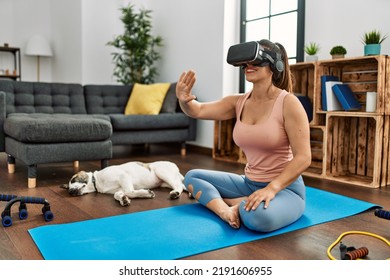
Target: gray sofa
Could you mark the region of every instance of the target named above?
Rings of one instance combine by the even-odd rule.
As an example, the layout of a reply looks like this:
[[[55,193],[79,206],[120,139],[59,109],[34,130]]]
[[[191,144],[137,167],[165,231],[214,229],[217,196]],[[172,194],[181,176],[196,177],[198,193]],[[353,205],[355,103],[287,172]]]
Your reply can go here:
[[[0,151],[8,154],[8,171],[12,174],[15,170],[15,163],[18,159],[28,166],[28,187],[36,187],[37,168],[38,164],[61,162],[74,162],[92,160],[100,160],[102,169],[108,165],[108,160],[112,158],[112,145],[147,144],[169,142],[178,142],[182,144],[181,153],[185,155],[185,142],[195,140],[196,134],[196,120],[190,118],[183,113],[178,105],[175,94],[175,83],[172,83],[165,98],[161,111],[158,115],[125,115],[124,111],[132,89],[132,85],[86,85],[63,83],[26,82],[7,80],[0,80]]]

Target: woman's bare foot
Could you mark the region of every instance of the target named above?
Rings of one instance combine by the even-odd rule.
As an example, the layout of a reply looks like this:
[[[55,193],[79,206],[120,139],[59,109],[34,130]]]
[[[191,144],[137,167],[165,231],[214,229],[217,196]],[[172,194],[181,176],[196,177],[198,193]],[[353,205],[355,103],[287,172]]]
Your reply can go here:
[[[216,214],[224,221],[228,223],[231,227],[238,229],[240,226],[239,207],[240,203],[231,206],[226,203],[223,199],[219,198],[210,201],[206,206],[208,208],[214,212]]]
[[[220,218],[226,222],[232,227],[236,229],[240,228],[239,208],[239,203],[228,208],[220,213]]]

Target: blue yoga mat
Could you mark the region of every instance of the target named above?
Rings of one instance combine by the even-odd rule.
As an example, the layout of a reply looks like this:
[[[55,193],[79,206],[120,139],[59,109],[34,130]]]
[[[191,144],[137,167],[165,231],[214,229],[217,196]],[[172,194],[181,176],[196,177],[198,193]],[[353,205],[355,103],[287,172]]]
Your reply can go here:
[[[296,222],[282,229],[269,233],[262,233],[251,231],[243,226],[238,230],[232,228],[203,206],[197,203],[103,218],[65,224],[41,226],[28,231],[45,259],[52,260],[165,260],[178,259],[201,253],[273,236],[354,215],[380,206],[374,204],[332,193],[313,188],[307,186],[307,203],[304,215]]]

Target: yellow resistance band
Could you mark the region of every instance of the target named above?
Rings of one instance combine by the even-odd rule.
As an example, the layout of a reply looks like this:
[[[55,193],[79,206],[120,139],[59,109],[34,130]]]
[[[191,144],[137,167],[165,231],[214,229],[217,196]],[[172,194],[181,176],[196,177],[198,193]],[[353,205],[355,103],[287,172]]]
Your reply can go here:
[[[340,242],[345,236],[354,234],[361,235],[370,236],[378,239],[384,242],[390,247],[390,242],[385,238],[375,234],[367,232],[359,231],[349,231],[342,233],[337,239],[337,240],[328,247],[327,254],[329,259],[332,260],[337,260],[331,253],[332,249],[338,244],[340,243]],[[390,258],[386,259],[389,260],[390,260]]]

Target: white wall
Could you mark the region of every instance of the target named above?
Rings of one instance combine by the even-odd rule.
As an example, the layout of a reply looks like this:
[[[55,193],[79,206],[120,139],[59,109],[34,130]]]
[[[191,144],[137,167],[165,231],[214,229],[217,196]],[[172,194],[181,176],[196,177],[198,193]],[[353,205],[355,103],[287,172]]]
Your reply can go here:
[[[331,48],[336,45],[343,45],[347,50],[347,57],[354,57],[364,55],[364,46],[361,41],[364,32],[370,31],[374,29],[379,29],[384,34],[390,34],[390,23],[389,19],[390,1],[386,0],[357,1],[355,0],[329,0],[325,1],[311,0],[306,0],[306,9],[305,40],[307,43],[312,41],[319,43],[320,47],[319,59],[330,59],[331,55],[329,53]],[[382,43],[382,54],[390,54],[390,37]]]
[[[118,1],[100,0],[83,0],[82,3],[81,19],[82,23],[82,42],[81,46],[82,74],[82,84],[101,83],[116,83],[115,77],[113,75],[112,56],[110,54],[113,49],[106,44],[113,39],[114,35],[122,33],[122,24],[120,20],[120,13],[119,8],[122,1]]]
[[[212,101],[221,97],[226,91],[230,93],[238,91],[237,78],[227,86],[224,82],[224,75],[232,75],[229,70],[225,70],[225,62],[227,50],[226,44],[231,44],[239,40],[237,28],[227,38],[225,43],[224,26],[226,18],[232,22],[237,23],[239,1],[233,0],[199,0],[195,1],[191,0],[139,0],[130,2],[136,4],[137,7],[152,10],[154,33],[160,35],[164,38],[164,46],[161,50],[162,59],[159,64],[160,74],[159,81],[177,81],[181,73],[190,69],[194,70],[197,75],[197,82],[194,88],[194,92],[199,101]],[[207,147],[212,147],[213,143],[214,127],[214,121],[199,120],[196,145]],[[236,70],[230,67],[230,71]]]
[[[239,0],[81,0],[0,0],[0,44],[6,42],[22,48],[22,53],[29,37],[37,33],[47,36],[53,47],[54,57],[41,59],[41,81],[108,84],[115,83],[112,73],[113,67],[110,47],[105,44],[115,36],[121,34],[123,29],[119,9],[122,5],[132,3],[139,7],[152,10],[153,32],[163,37],[164,45],[161,49],[162,60],[157,64],[161,72],[156,82],[176,81],[182,71],[193,68],[197,73],[197,83],[194,90],[200,101],[211,101],[238,90],[238,70],[226,64],[226,53],[229,46],[239,41]],[[321,44],[320,59],[330,59],[329,51],[332,46],[342,44],[347,48],[348,56],[361,56],[363,52],[363,44],[359,41],[363,33],[372,29],[379,29],[385,34],[390,34],[390,26],[387,19],[390,8],[390,0],[372,0],[368,3],[352,0],[330,0],[324,1],[306,0],[306,17],[305,32],[306,42],[314,41]],[[213,121],[199,121],[196,145],[207,147],[213,147]],[[36,59],[22,55],[22,78],[26,81],[36,81]],[[382,45],[382,53],[390,54],[390,37]],[[0,67],[8,61],[0,53]]]
[[[10,46],[21,48],[22,78],[28,80],[37,80],[37,61],[36,57],[24,56],[24,50],[29,38],[36,34],[42,35],[43,36],[50,40],[51,34],[51,24],[50,0],[36,0],[32,1],[28,0],[20,0],[16,1],[10,0],[0,0],[0,44],[9,43]],[[51,68],[51,59],[42,57],[40,61],[41,69],[41,80],[50,81],[52,73]],[[0,69],[13,69],[13,62],[4,54],[0,54]]]
[[[14,6],[11,0],[0,0],[1,5],[0,10],[0,46],[7,42],[11,46],[18,46],[14,40],[14,24],[12,15],[14,14]],[[7,69],[12,69],[13,62],[12,57],[7,54],[3,53],[2,55],[0,52],[0,69],[2,73]]]
[[[59,0],[53,0],[50,2],[52,19],[50,23],[51,29],[51,39],[54,55],[50,60],[52,61],[52,82],[61,82],[82,83],[82,41],[83,37],[82,28],[82,19],[81,21],[82,9],[80,0],[69,0],[65,1]],[[28,79],[23,77],[23,81]]]

